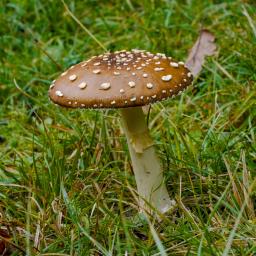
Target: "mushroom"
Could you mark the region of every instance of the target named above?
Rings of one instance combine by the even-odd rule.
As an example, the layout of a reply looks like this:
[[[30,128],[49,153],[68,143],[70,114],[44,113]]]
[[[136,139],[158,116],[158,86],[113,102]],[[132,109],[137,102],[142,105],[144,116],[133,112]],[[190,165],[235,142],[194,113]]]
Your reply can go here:
[[[154,54],[140,50],[134,50],[130,51],[120,51],[112,53],[107,53],[92,58],[87,61],[77,64],[64,73],[50,86],[49,93],[50,99],[55,103],[62,106],[70,108],[119,108],[122,118],[122,124],[127,140],[133,168],[137,185],[137,189],[139,197],[139,208],[145,212],[155,209],[161,213],[165,213],[175,205],[175,201],[170,198],[166,187],[164,183],[163,172],[160,161],[153,146],[153,141],[150,136],[142,109],[143,106],[175,96],[179,94],[191,84],[193,78],[189,70],[185,67],[183,62],[175,62],[171,57],[167,57],[163,54]]]

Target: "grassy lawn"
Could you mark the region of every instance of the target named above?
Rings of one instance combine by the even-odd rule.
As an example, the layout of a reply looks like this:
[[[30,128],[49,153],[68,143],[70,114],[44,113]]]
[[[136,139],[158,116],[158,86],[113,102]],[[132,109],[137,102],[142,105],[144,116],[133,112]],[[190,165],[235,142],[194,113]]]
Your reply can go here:
[[[103,52],[102,47],[71,18],[60,0],[0,0],[0,230],[11,237],[5,244],[9,251],[6,255],[172,255],[256,255],[256,48],[256,1],[225,0],[190,0],[184,1],[172,0],[110,0],[66,0],[67,5],[80,21],[99,41],[106,48],[111,51],[135,48],[164,53],[180,60],[185,60],[202,27],[210,30],[216,36],[217,52],[215,56],[208,58],[200,75],[195,78],[193,86],[179,97],[152,105],[148,124],[162,163],[169,193],[177,202],[177,206],[159,223],[153,220],[139,219],[134,196],[135,182],[132,171],[126,140],[120,128],[120,117],[117,110],[68,110],[56,106],[47,99],[50,82],[71,65]]]

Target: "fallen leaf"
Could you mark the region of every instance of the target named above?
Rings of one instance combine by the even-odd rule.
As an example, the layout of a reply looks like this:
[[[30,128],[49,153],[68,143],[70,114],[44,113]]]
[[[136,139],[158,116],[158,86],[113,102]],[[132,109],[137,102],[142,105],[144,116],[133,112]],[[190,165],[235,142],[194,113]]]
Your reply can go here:
[[[205,29],[202,29],[199,36],[197,40],[190,51],[189,55],[186,61],[186,65],[190,70],[192,72],[193,76],[197,76],[200,72],[204,63],[206,56],[210,56],[214,55],[216,48],[215,40],[215,36],[209,31]]]
[[[10,239],[10,237],[7,231],[2,229],[0,229],[0,255],[11,255],[9,254],[8,253],[9,250],[8,246],[8,242]]]

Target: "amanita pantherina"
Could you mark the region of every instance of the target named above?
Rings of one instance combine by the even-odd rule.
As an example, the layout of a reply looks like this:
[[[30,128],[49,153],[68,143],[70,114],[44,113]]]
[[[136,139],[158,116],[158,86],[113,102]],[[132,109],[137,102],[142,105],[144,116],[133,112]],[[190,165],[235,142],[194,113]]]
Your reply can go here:
[[[170,199],[165,185],[163,181],[163,173],[160,162],[154,149],[152,140],[149,134],[144,115],[141,106],[164,100],[170,97],[173,97],[182,92],[192,81],[192,75],[182,62],[176,62],[171,58],[159,53],[155,54],[141,50],[132,50],[130,51],[121,51],[95,56],[88,60],[73,66],[66,71],[50,86],[49,95],[52,101],[62,106],[72,108],[120,108],[124,129],[127,139],[138,191],[140,198],[139,202],[141,210],[150,209],[149,205],[163,213],[169,210],[175,202]]]

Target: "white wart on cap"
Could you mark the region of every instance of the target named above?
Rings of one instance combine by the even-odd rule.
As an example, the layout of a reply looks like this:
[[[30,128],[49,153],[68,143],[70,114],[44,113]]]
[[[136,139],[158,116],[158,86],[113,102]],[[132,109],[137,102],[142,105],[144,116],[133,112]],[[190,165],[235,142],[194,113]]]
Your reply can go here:
[[[172,97],[183,91],[186,87],[192,83],[193,78],[190,72],[185,66],[169,57],[167,57],[163,54],[154,54],[141,50],[136,49],[131,51],[120,51],[112,53],[106,53],[75,65],[70,69],[64,72],[57,80],[53,82],[49,90],[49,97],[55,103],[65,107],[82,108],[119,108],[141,106],[145,105]]]

